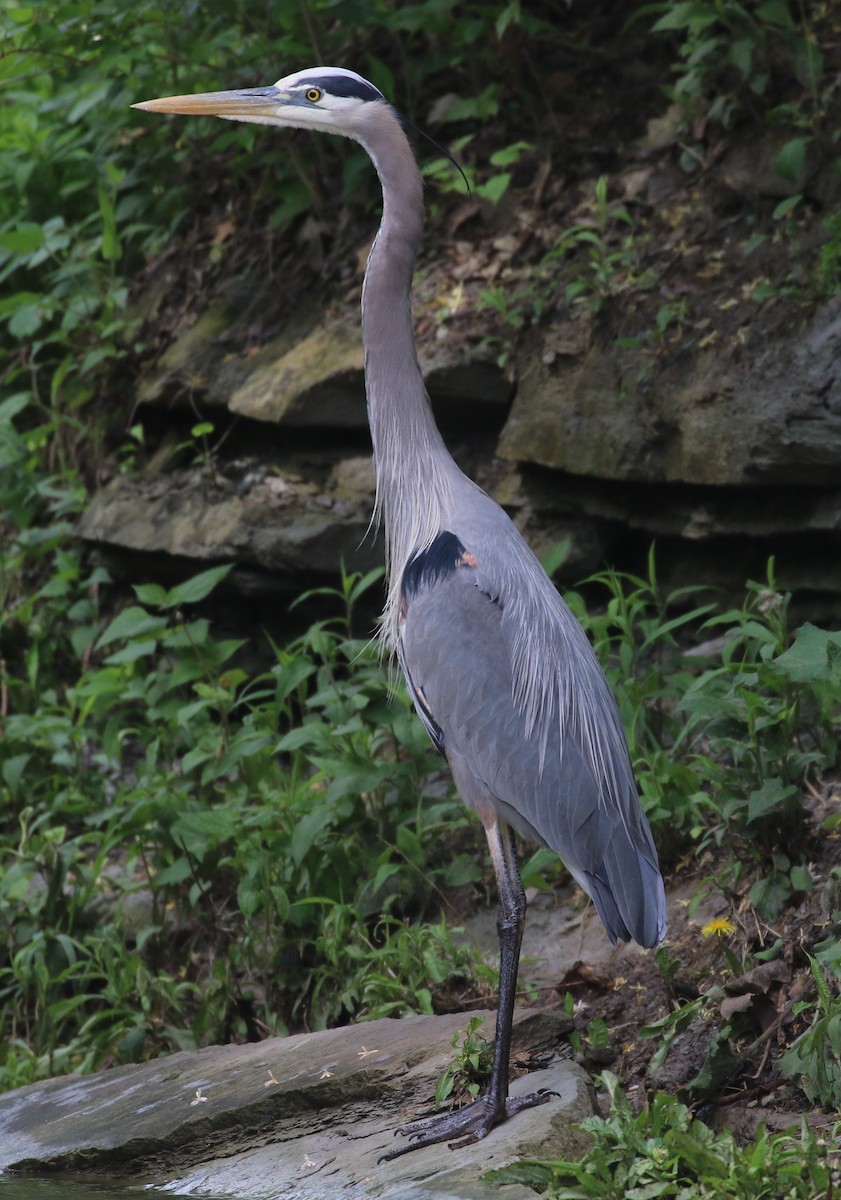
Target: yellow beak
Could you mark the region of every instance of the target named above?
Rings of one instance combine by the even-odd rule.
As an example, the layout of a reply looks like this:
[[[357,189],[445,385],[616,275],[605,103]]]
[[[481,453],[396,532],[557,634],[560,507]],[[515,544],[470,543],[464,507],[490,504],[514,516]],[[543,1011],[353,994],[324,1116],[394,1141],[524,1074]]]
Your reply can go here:
[[[130,107],[153,112],[192,115],[202,115],[235,118],[274,115],[279,104],[283,103],[282,93],[274,86],[260,88],[167,97],[136,103]]]

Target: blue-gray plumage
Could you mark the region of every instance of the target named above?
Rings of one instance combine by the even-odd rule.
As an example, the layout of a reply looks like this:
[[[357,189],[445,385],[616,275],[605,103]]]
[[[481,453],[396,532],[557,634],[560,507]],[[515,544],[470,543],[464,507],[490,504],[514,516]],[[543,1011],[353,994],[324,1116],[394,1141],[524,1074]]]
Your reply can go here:
[[[357,140],[371,156],[383,189],[383,217],[366,268],[362,306],[366,388],[377,481],[376,516],[385,524],[389,590],[383,621],[383,639],[401,663],[414,704],[436,747],[448,759],[460,796],[479,816],[485,829],[499,891],[500,981],[493,1069],[486,1095],[448,1115],[401,1127],[409,1143],[385,1158],[455,1137],[462,1144],[485,1136],[501,1119],[551,1098],[543,1091],[512,1099],[508,1095],[508,1064],[519,952],[526,909],[512,831],[556,851],[591,898],[612,942],[632,939],[653,947],[665,936],[665,899],[655,848],[639,800],[615,701],[584,633],[506,513],[455,466],[434,422],[415,351],[409,293],[423,222],[422,182],[400,117],[371,83],[342,68],[314,67],[286,77],[270,87],[167,98],[135,107],[339,133]]]
[[[404,574],[404,604],[398,653],[413,699],[435,742],[450,762],[461,796],[476,809],[486,805],[526,839],[553,848],[591,896],[612,941],[633,939],[653,946],[663,935],[657,853],[638,801],[627,755],[619,757],[610,780],[599,776],[579,733],[562,725],[558,704],[544,715],[545,738],[528,731],[525,713],[510,701],[514,692],[511,635],[499,589],[476,557],[449,531],[411,563]],[[577,667],[590,675],[589,684],[605,707],[601,721],[612,724],[616,742],[622,745],[614,705],[588,652]]]

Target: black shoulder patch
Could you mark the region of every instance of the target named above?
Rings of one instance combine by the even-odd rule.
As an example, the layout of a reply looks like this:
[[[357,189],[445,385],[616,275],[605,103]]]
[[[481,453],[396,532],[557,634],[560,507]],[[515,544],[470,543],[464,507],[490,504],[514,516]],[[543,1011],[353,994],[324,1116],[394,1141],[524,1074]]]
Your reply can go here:
[[[326,94],[341,97],[352,97],[367,101],[384,100],[382,93],[371,84],[363,80],[358,80],[342,75],[330,75],[321,77],[313,76],[298,81],[298,87],[317,87]]]
[[[455,535],[447,530],[438,535],[428,548],[418,553],[409,563],[403,573],[401,588],[404,597],[410,599],[424,586],[429,586],[462,566],[476,564]]]

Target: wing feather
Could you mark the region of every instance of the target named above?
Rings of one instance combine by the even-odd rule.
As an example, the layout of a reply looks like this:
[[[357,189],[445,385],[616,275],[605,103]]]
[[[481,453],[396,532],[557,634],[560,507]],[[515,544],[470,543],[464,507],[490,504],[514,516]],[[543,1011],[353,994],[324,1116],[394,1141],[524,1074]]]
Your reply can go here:
[[[561,706],[575,704],[580,691],[575,686],[545,703],[539,730],[517,703],[512,636],[492,585],[484,578],[480,563],[470,567],[462,557],[450,569],[416,573],[406,594],[398,654],[419,711],[438,730],[464,799],[489,798],[498,814],[521,834],[556,851],[592,898],[611,938],[654,945],[664,933],[664,900],[656,853],[639,801],[626,748],[618,762],[613,738],[598,747],[597,761],[610,757],[599,779],[578,729],[616,728],[616,708],[577,721]],[[602,703],[606,688],[589,686],[585,677],[579,694]]]

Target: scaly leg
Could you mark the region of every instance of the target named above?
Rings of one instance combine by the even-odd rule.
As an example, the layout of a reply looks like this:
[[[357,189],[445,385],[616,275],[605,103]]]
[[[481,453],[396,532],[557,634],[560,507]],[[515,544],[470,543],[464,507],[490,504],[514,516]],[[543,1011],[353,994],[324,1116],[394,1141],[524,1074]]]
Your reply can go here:
[[[379,1161],[389,1161],[413,1150],[454,1138],[460,1139],[450,1146],[456,1148],[484,1138],[495,1125],[523,1109],[547,1102],[553,1093],[545,1090],[512,1099],[508,1099],[508,1075],[513,1015],[520,950],[525,919],[526,900],[520,877],[512,831],[497,819],[486,830],[497,885],[499,902],[498,929],[500,945],[500,972],[495,1044],[490,1084],[484,1096],[451,1113],[402,1126],[394,1132],[409,1137],[409,1143],[383,1156]]]

